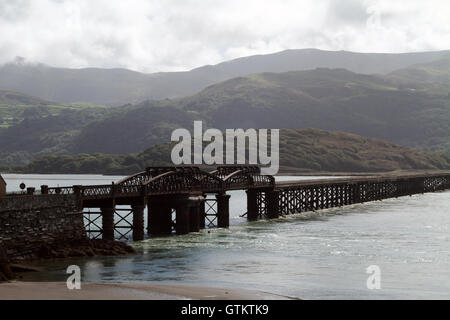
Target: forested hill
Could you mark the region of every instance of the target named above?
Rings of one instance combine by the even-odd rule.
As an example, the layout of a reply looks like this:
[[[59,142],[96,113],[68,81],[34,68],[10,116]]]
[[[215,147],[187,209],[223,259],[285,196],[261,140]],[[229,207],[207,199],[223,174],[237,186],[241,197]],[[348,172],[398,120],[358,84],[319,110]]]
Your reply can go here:
[[[48,154],[63,153],[69,154],[90,153],[125,154],[136,153],[149,147],[169,140],[173,130],[179,128],[192,130],[193,120],[202,120],[205,128],[285,128],[289,129],[306,128],[341,131],[381,139],[404,146],[430,151],[450,153],[450,65],[448,56],[428,64],[420,64],[385,75],[371,75],[359,74],[343,69],[320,69],[279,73],[261,73],[232,79],[208,87],[196,94],[185,98],[148,101],[135,105],[127,105],[111,108],[87,104],[65,105],[0,105],[0,165],[27,164],[31,159]]]
[[[168,100],[157,102],[146,102],[115,113],[106,118],[87,125],[73,141],[73,151],[77,153],[82,152],[124,153],[137,152],[153,144],[162,142],[168,139],[172,130],[179,127],[192,129],[193,119],[205,121],[205,126],[222,129],[229,128],[318,128],[326,130],[337,130],[386,140],[402,145],[415,147],[430,151],[443,151],[450,152],[450,95],[396,87],[392,80],[384,77],[357,74],[343,69],[315,69],[317,70],[280,73],[265,73],[232,79],[210,87],[193,96],[175,100]]]
[[[438,94],[450,94],[450,54],[449,54],[441,58],[430,63],[414,65],[408,68],[397,70],[388,74],[387,78],[399,84],[405,88],[410,88],[416,90],[426,90]]]
[[[281,172],[381,172],[397,170],[425,170],[450,169],[450,155],[423,152],[403,147],[377,139],[367,138],[352,134],[314,129],[301,129],[297,130],[280,130],[280,158]],[[54,155],[41,158],[24,167],[18,168],[2,168],[12,171],[30,173],[77,173],[130,174],[144,170],[148,166],[172,165],[170,158],[171,151],[174,143],[164,143],[147,149],[139,153],[126,155],[85,154],[69,155]]]

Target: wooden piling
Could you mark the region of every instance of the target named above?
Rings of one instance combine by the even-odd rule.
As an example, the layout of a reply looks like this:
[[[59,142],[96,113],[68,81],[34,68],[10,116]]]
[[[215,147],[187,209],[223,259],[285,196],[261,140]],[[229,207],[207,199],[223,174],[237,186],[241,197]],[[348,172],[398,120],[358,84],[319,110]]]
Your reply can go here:
[[[247,195],[247,218],[250,222],[251,221],[257,220],[258,216],[257,194],[256,190],[251,189],[246,191]]]
[[[280,192],[275,190],[271,190],[271,191],[266,192],[267,202],[267,215],[269,219],[274,219],[279,217],[280,210],[279,203]]]
[[[226,193],[216,194],[217,204],[217,213],[218,227],[221,228],[228,228],[229,226],[229,203],[230,195],[224,194]]]
[[[150,198],[148,204],[148,235],[164,235],[172,233],[172,210],[168,203],[161,202],[156,198]]]
[[[101,207],[102,219],[102,228],[103,230],[102,239],[107,240],[114,240],[114,219],[115,207],[114,205],[111,205],[107,206]]]
[[[189,218],[189,223],[190,227],[189,231],[192,232],[199,232],[200,230],[200,203],[197,204],[190,207]]]
[[[204,199],[200,201],[199,208],[199,223],[200,229],[205,229],[206,217],[206,194],[204,194],[203,197]]]
[[[133,206],[132,204],[133,218],[133,241],[140,241],[144,239],[144,213],[145,205],[143,204],[134,204]]]
[[[189,233],[190,229],[190,209],[189,207],[186,202],[186,204],[177,206],[176,211],[176,222],[175,227],[176,233],[177,235],[181,235]]]

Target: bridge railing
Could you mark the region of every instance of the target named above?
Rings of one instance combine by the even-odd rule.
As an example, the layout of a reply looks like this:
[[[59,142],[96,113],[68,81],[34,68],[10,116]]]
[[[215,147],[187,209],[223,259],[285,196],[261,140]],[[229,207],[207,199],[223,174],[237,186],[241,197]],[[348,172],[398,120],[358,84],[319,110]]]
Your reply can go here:
[[[52,188],[48,188],[46,193],[49,194],[60,194],[65,195],[74,194],[74,187],[50,187]]]
[[[196,191],[201,192],[201,186],[202,186],[200,177],[193,174],[189,172],[179,171],[168,171],[154,177],[142,185],[147,188],[147,193],[152,194],[168,194],[188,192],[192,192]]]
[[[347,183],[355,184],[358,183],[367,183],[386,182],[411,181],[414,179],[423,179],[425,188],[431,188],[439,186],[448,185],[450,177],[450,173],[445,172],[443,173],[421,174],[397,175],[369,176],[325,179],[296,180],[282,181],[276,183],[276,188],[288,188],[292,186],[326,185],[330,184]]]
[[[93,186],[85,186],[75,187],[75,192],[81,196],[84,197],[96,197],[109,196],[113,194],[113,185],[97,185]]]

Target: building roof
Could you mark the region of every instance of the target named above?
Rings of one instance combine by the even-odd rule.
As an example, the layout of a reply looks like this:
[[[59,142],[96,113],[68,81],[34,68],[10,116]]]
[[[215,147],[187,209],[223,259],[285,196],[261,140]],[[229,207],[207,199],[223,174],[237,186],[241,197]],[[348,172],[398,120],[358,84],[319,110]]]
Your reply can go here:
[[[0,173],[0,182],[3,182],[6,186],[6,182],[1,175]]]

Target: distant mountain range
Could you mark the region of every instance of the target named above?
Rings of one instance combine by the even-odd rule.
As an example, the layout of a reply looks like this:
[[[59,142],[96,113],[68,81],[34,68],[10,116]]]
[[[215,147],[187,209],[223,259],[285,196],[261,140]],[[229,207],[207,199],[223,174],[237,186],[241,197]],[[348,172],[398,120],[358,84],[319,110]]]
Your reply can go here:
[[[81,102],[108,105],[118,105],[130,103],[138,103],[148,99],[155,100],[170,98],[177,98],[191,95],[210,85],[237,77],[266,72],[279,72],[309,70],[317,68],[343,68],[356,73],[367,74],[383,74],[408,67],[417,64],[425,64],[439,59],[450,53],[450,51],[394,54],[370,53],[358,53],[342,51],[326,51],[314,49],[285,50],[278,53],[240,58],[211,66],[205,66],[185,72],[168,72],[148,74],[122,69],[100,69],[96,68],[76,69],[56,68],[40,64],[35,65],[10,63],[0,67],[0,89],[14,90],[46,100],[68,103]]]

